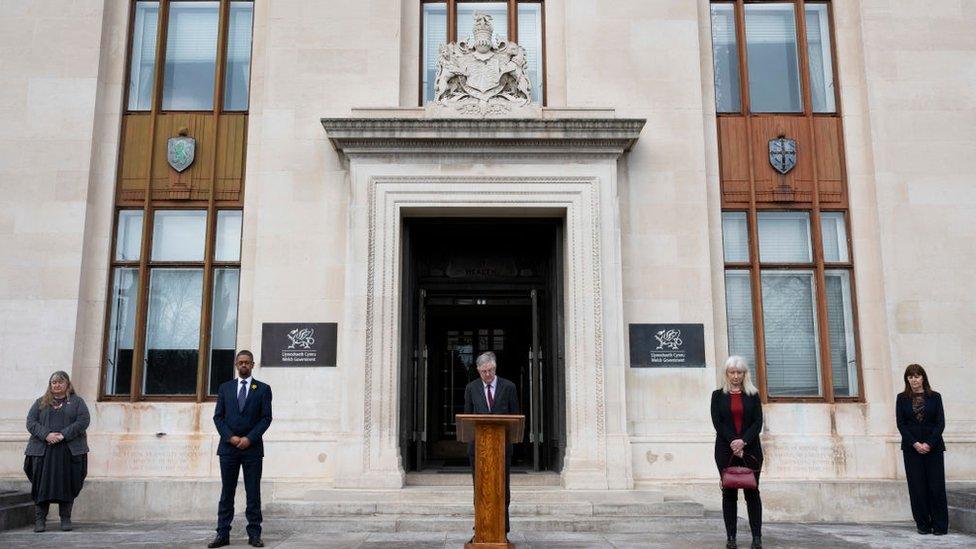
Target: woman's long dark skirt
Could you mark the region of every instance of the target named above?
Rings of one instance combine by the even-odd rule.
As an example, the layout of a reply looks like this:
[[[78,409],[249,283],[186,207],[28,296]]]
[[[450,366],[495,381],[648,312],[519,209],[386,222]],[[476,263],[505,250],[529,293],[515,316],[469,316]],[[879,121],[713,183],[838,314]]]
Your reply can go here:
[[[30,470],[31,494],[35,503],[72,503],[81,491],[87,472],[87,454],[73,456],[65,442],[47,446],[44,456],[32,456],[28,458]]]

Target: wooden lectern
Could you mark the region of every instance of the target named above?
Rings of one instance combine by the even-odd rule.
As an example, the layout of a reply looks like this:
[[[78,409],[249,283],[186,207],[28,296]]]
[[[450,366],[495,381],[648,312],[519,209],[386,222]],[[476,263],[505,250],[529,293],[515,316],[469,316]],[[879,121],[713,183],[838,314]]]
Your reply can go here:
[[[474,479],[475,533],[471,542],[465,544],[465,549],[513,549],[515,545],[507,542],[505,527],[506,501],[506,443],[520,442],[523,437],[524,415],[456,414],[457,439],[462,442],[475,442]]]

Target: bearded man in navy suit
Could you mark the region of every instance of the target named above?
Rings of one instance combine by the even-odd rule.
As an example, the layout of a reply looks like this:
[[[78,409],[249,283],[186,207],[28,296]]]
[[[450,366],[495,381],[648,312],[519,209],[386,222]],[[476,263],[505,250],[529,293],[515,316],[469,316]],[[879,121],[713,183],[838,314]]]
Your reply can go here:
[[[262,520],[260,486],[264,453],[262,437],[272,422],[272,392],[270,386],[250,377],[254,362],[253,353],[242,349],[236,356],[237,379],[226,382],[219,387],[214,417],[214,422],[220,437],[217,453],[221,471],[222,489],[218,508],[217,533],[209,548],[221,547],[229,544],[229,535],[234,514],[234,500],[239,472],[243,468],[246,497],[247,532],[250,546],[264,547],[261,537],[261,524]]]

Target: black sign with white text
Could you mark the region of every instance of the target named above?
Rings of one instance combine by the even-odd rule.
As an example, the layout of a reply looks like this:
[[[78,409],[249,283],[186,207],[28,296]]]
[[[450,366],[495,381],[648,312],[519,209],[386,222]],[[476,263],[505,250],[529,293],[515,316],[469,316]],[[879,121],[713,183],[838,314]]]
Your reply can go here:
[[[703,324],[629,324],[630,346],[630,367],[696,367],[705,367]]]
[[[261,367],[335,367],[337,363],[337,323],[262,323]]]

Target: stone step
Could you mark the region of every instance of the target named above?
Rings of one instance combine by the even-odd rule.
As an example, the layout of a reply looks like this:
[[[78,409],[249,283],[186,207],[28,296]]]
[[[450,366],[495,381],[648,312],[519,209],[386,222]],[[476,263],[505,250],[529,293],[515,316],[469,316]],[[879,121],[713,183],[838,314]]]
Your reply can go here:
[[[958,507],[949,505],[948,510],[950,530],[972,534],[976,534],[976,509]]]
[[[269,503],[266,507],[269,514],[285,516],[375,516],[388,515],[400,517],[473,517],[472,501],[462,502],[370,502],[356,501],[336,502],[281,500]],[[689,501],[675,501],[644,503],[595,503],[580,501],[541,503],[524,502],[513,500],[510,507],[511,517],[534,517],[543,516],[573,518],[602,517],[699,517],[703,515],[703,508],[700,504]]]
[[[955,482],[947,485],[947,500],[949,507],[949,521],[950,529],[961,532],[976,534],[976,483]]]
[[[720,528],[720,517],[712,516],[685,517],[678,521],[668,517],[521,517],[513,516],[511,520],[512,531],[555,532],[587,532],[632,534],[661,533],[678,534]],[[275,517],[276,528],[287,529],[291,521],[300,526],[303,532],[308,534],[325,533],[408,532],[471,532],[473,527],[473,517],[408,517],[386,516],[354,517],[341,516],[327,517]]]
[[[472,486],[472,478],[469,472],[459,473],[431,472],[417,472],[406,474],[405,483],[408,486]],[[561,478],[558,473],[550,472],[532,472],[522,473],[513,470],[510,476],[512,486],[531,486],[536,487],[561,485]]]
[[[29,492],[16,491],[2,491],[0,494],[0,531],[18,528],[31,524],[34,518],[34,505]]]
[[[411,504],[444,503],[460,503],[469,504],[472,499],[472,488],[449,486],[441,487],[414,486],[401,489],[385,490],[359,490],[316,488],[301,490],[292,489],[276,494],[275,500],[333,502],[374,502],[380,504],[399,502]],[[513,486],[511,490],[513,495],[513,502],[546,504],[551,503],[581,502],[592,503],[624,503],[629,504],[660,503],[665,501],[662,492],[654,490],[566,490],[559,487],[535,487]]]

